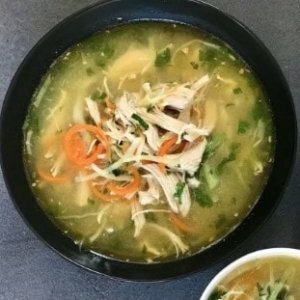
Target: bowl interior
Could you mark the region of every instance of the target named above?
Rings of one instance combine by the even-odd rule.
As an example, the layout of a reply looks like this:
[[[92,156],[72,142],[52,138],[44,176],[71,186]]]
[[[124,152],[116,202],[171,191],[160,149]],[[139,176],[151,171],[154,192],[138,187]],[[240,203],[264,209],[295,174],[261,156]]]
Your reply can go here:
[[[296,123],[292,99],[288,87],[280,69],[272,56],[262,43],[246,28],[237,21],[211,6],[198,1],[172,0],[163,1],[159,0],[136,0],[130,1],[121,0],[103,2],[90,7],[75,14],[58,25],[45,36],[32,50],[23,61],[12,81],[4,102],[1,115],[0,144],[2,170],[7,187],[16,207],[29,226],[49,245],[61,255],[84,268],[103,274],[124,279],[141,280],[161,280],[181,276],[198,270],[218,261],[239,245],[257,229],[275,208],[287,182],[294,160],[296,140]],[[37,204],[27,181],[23,165],[23,137],[22,128],[32,96],[41,79],[55,59],[71,46],[96,32],[122,24],[140,21],[156,21],[175,22],[195,27],[213,34],[223,40],[237,52],[251,67],[261,81],[269,98],[273,114],[277,140],[273,170],[263,193],[255,207],[238,228],[217,244],[202,252],[187,258],[176,261],[150,265],[130,263],[109,259],[95,255],[87,251],[81,251],[69,238],[62,234],[46,216]]]

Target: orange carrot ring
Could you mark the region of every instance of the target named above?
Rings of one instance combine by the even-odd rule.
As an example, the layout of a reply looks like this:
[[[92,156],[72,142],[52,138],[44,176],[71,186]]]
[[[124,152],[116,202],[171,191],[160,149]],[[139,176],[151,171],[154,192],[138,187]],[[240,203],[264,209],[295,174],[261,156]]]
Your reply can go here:
[[[133,181],[127,185],[123,187],[118,186],[111,182],[107,185],[107,188],[112,192],[117,195],[125,195],[133,192],[137,190],[139,186],[141,181],[141,177],[138,171],[135,167],[131,166],[127,168],[133,175]]]

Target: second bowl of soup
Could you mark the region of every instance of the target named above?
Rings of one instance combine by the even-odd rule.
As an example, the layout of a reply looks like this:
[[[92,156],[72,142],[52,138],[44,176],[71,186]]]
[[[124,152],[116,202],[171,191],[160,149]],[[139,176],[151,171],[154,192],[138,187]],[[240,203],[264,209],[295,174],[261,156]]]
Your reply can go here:
[[[247,255],[239,259],[231,264],[218,274],[211,282],[204,292],[200,300],[240,300],[245,299],[254,300],[258,299],[275,300],[288,300],[299,299],[300,295],[299,277],[300,273],[300,251],[295,249],[283,248],[273,248],[258,251]]]

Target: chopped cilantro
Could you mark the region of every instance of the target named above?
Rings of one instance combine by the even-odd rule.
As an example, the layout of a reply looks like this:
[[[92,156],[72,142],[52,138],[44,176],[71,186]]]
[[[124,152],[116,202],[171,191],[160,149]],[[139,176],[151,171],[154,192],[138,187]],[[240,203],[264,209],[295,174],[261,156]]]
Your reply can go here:
[[[210,196],[201,189],[200,187],[196,189],[192,189],[192,193],[196,202],[202,207],[208,207],[208,208],[213,206],[213,202]]]
[[[143,127],[146,131],[149,127],[149,126],[145,120],[138,115],[136,114],[132,114],[131,118],[137,121],[141,127]]]
[[[202,66],[208,70],[210,72],[220,65],[225,63],[226,65],[226,61],[230,61],[230,64],[232,64],[237,67],[241,66],[241,62],[239,58],[238,60],[233,53],[228,49],[223,47],[223,44],[221,44],[217,41],[213,41],[214,45],[215,44],[219,46],[215,47],[204,46],[199,49],[199,62],[200,60]]]
[[[90,198],[88,198],[87,201],[89,204],[94,205],[95,204],[95,200]]]
[[[226,294],[226,292],[224,291],[222,291],[218,289],[214,291],[213,291],[211,295],[209,296],[208,300],[222,300]]]
[[[157,219],[154,213],[155,212],[148,212],[143,215],[145,215],[145,219],[149,222],[156,223],[157,221]]]
[[[110,45],[106,44],[104,46],[103,44],[97,52],[99,53],[96,59],[96,65],[97,65],[103,68],[104,67],[106,66],[110,58],[111,59],[114,55],[115,51]]]
[[[108,95],[104,92],[100,91],[97,88],[97,91],[96,89],[92,95],[91,94],[91,99],[95,101],[97,101],[104,100],[107,96]]]
[[[158,53],[157,53],[155,62],[155,66],[159,68],[164,67],[171,61],[171,52],[169,48],[168,47],[162,51]]]
[[[258,86],[258,81],[254,75],[250,74],[249,76],[248,74],[248,83],[249,87],[254,87]]]
[[[184,136],[188,134],[188,133],[184,131],[181,135],[181,139],[184,139]]]
[[[173,195],[179,202],[181,205],[181,199],[184,188],[186,184],[185,182],[179,181],[176,185],[176,189],[174,195]]]
[[[95,73],[91,67],[90,67],[86,69],[86,74],[89,76],[93,76]]]
[[[211,136],[208,138],[208,142],[203,156],[203,161],[204,161],[210,157],[213,156],[216,151],[223,145],[225,138],[225,136],[221,134],[222,135]]]
[[[250,126],[250,124],[248,122],[240,120],[238,126],[238,131],[237,129],[238,134],[244,134],[249,130]]]
[[[221,62],[218,58],[220,54],[218,49],[210,48],[204,48],[199,50],[199,61],[202,63],[203,67],[210,71],[214,70]]]
[[[150,103],[147,107],[147,112],[153,112],[155,108],[155,105],[151,104]]]
[[[215,228],[217,229],[221,229],[219,228],[223,227],[226,222],[226,216],[224,214],[220,214],[217,217],[216,221],[215,219]]]
[[[207,48],[205,49],[200,49],[199,52],[199,60],[203,62],[213,61],[217,59],[219,50],[214,48]]]
[[[236,160],[237,152],[238,149],[240,145],[238,144],[232,144],[231,149],[231,151],[227,157],[223,158],[223,159],[218,165],[216,169],[219,174],[221,174],[224,170],[226,165],[231,162]]]
[[[194,70],[195,68],[195,70],[199,68],[199,64],[195,62],[191,61],[193,62],[190,62],[190,66],[191,65]]]
[[[235,104],[233,103],[227,103],[225,107],[235,106]]]
[[[125,172],[123,170],[119,169],[115,169],[111,172],[116,176],[119,176],[123,174]]]
[[[240,87],[236,87],[238,88],[233,89],[233,93],[237,95],[238,94],[242,94],[243,92],[241,88]]]

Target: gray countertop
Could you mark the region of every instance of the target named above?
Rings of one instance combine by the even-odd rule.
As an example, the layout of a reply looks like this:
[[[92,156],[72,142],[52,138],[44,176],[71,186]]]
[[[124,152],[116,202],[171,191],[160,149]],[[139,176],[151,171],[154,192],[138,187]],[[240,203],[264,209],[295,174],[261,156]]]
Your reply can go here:
[[[217,271],[233,260],[245,254],[258,249],[273,247],[287,247],[300,248],[300,157],[298,149],[296,164],[291,179],[280,204],[270,219],[245,243],[236,251],[222,262],[206,270],[184,278],[162,283],[136,283],[122,282],[91,273],[78,267],[63,259],[51,250],[30,231],[16,211],[8,195],[1,175],[0,179],[0,299],[28,299],[32,300],[53,299],[106,299],[123,300],[153,299],[167,300],[188,299],[195,300],[199,298],[204,288]],[[271,51],[279,63],[289,83],[294,99],[298,121],[300,120],[300,0],[206,0],[212,4],[232,15],[252,29]],[[98,2],[94,0],[0,0],[0,98],[2,102],[11,79],[23,58],[39,39],[50,29],[65,17],[87,5]]]

